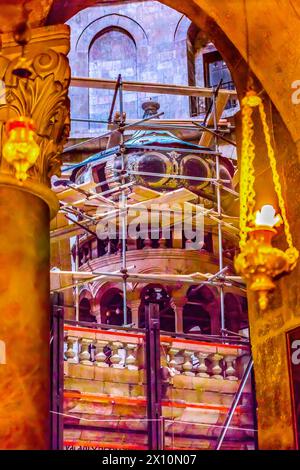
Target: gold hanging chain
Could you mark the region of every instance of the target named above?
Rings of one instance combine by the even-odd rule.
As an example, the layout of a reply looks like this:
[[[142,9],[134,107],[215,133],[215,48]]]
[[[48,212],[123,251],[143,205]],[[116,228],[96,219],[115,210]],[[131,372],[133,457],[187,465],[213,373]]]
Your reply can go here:
[[[243,137],[242,152],[241,175],[240,202],[240,247],[242,248],[245,244],[247,240],[248,229],[248,222],[252,221],[255,204],[255,193],[254,184],[255,180],[254,169],[254,165],[255,149],[253,141],[254,129],[252,117],[253,109],[253,105],[252,107],[248,95],[243,99],[242,106]]]
[[[275,190],[278,200],[280,210],[284,225],[285,234],[288,246],[286,252],[292,263],[296,263],[299,255],[298,251],[294,246],[289,224],[287,217],[279,176],[277,169],[275,154],[271,143],[271,139],[264,107],[262,100],[253,90],[247,92],[242,102],[242,115],[243,135],[242,152],[241,175],[240,202],[240,247],[243,248],[247,240],[247,236],[249,227],[254,221],[255,194],[254,185],[255,180],[254,169],[255,146],[253,142],[254,126],[252,118],[253,109],[258,106],[260,117],[262,122],[266,145],[267,145],[267,152],[271,167]]]
[[[287,219],[286,211],[284,201],[282,194],[281,186],[277,169],[276,161],[273,149],[271,143],[271,139],[267,123],[266,115],[262,101],[259,106],[259,111],[262,122],[268,154],[269,159],[274,183],[275,191],[277,195],[280,209],[284,225],[285,233],[288,245],[290,248],[293,246],[292,237],[290,231],[289,223]]]

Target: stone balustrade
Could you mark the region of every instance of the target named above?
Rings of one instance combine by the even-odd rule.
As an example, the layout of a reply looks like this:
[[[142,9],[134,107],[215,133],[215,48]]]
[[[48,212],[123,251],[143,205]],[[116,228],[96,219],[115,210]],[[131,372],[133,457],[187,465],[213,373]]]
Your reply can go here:
[[[81,446],[83,442],[106,442],[108,447],[122,443],[129,449],[132,442],[140,446],[147,446],[147,394],[145,362],[144,332],[106,330],[76,326],[65,324],[65,371],[64,386],[65,440],[68,442],[76,440]],[[165,449],[210,449],[218,435],[225,420],[239,385],[239,380],[249,359],[249,351],[246,346],[212,343],[165,335],[161,335],[161,364],[164,369],[162,375],[162,414],[164,421]],[[229,449],[247,445],[253,448],[253,413],[251,397],[251,383],[247,383],[226,436],[225,448]]]
[[[143,340],[143,335],[112,331],[99,330],[90,328],[84,328],[65,325],[65,337],[64,358],[68,363],[107,368],[109,367],[117,369],[139,370],[137,355]]]
[[[208,343],[198,341],[163,337],[163,341],[164,363],[161,363],[169,368],[171,375],[184,375],[194,377],[209,378],[217,380],[224,380],[237,381],[241,376],[244,366],[245,359],[249,354],[249,350],[247,346],[239,346],[226,344]]]
[[[162,336],[161,341],[161,365],[167,368],[171,377],[178,375],[207,379],[237,381],[241,376],[249,351],[247,345],[233,345],[218,343],[212,343]],[[144,368],[144,335],[140,333],[134,333],[112,330],[101,330],[65,325],[65,340],[64,359],[69,363],[103,368],[126,369],[133,371],[137,371]]]

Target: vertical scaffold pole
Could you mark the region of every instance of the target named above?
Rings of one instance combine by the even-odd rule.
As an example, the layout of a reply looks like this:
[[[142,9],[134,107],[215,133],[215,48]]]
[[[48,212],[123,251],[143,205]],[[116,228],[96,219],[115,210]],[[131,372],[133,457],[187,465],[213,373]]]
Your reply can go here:
[[[159,450],[163,449],[162,422],[161,393],[160,355],[160,309],[158,303],[154,303],[155,299],[149,299],[145,307],[145,319],[146,333],[145,337],[146,341],[145,350],[145,354],[147,377],[147,408],[148,430],[148,442],[149,450]]]
[[[63,401],[64,379],[64,313],[64,297],[62,293],[53,293],[51,296],[51,332],[50,343],[51,365],[51,450],[63,450]]]
[[[119,210],[119,221],[121,221],[121,271],[123,275],[123,281],[122,285],[123,295],[123,318],[124,326],[128,325],[127,296],[127,266],[126,253],[127,231],[127,200],[126,191],[123,187],[121,194],[121,210]],[[119,96],[120,116],[120,120],[119,129],[121,138],[120,139],[121,169],[121,186],[124,186],[126,182],[126,176],[125,178],[127,164],[126,159],[126,150],[124,144],[124,126],[125,122],[124,118],[123,95],[123,84],[121,75],[120,74],[118,79],[119,85]]]
[[[222,226],[221,222],[222,218],[221,190],[220,186],[221,182],[220,173],[220,159],[218,155],[216,157],[216,187],[217,209],[219,222],[218,223],[218,235],[219,267],[220,272],[224,269],[223,260],[223,243]],[[222,285],[219,287],[220,295],[220,319],[221,335],[225,334],[224,333],[225,325],[225,317],[224,294],[224,289]],[[214,90],[213,97],[213,115],[214,121],[215,143],[215,151],[219,150],[218,149],[218,137],[217,133],[218,129],[217,114],[216,103],[218,88]]]
[[[230,425],[232,419],[247,382],[249,378],[253,365],[253,360],[254,359],[250,358],[240,383],[237,391],[235,395],[223,427],[221,433],[218,438],[216,443],[215,450],[220,450],[222,446],[225,437]]]
[[[76,286],[75,287],[75,316],[76,322],[79,322],[79,290],[78,281],[75,281]],[[80,248],[79,240],[79,236],[76,236],[76,242],[75,247],[76,245],[75,252],[75,271],[78,272],[79,270],[79,246]]]

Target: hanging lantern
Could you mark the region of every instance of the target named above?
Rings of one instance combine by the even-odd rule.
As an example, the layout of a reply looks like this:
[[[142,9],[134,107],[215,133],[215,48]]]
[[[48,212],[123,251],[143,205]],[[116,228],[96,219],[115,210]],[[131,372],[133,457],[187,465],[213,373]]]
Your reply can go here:
[[[235,259],[235,270],[246,279],[250,290],[257,293],[260,310],[265,310],[268,305],[268,295],[275,287],[273,279],[283,273],[293,270],[297,262],[299,254],[298,250],[294,247],[286,212],[280,181],[265,112],[261,98],[252,89],[246,95],[242,102],[242,114],[243,134],[240,191],[240,253]],[[275,189],[281,214],[276,214],[275,209],[270,205],[266,205],[254,214],[255,202],[255,193],[254,184],[255,180],[254,169],[255,147],[253,141],[254,127],[252,116],[254,108],[258,108],[259,113],[262,124]],[[272,246],[272,239],[277,233],[276,227],[283,224],[288,247],[286,252]]]
[[[2,149],[3,156],[9,164],[14,165],[16,178],[24,182],[28,177],[27,170],[34,165],[39,155],[40,149],[34,138],[35,136],[34,127],[32,119],[25,117],[19,117],[21,118],[9,120],[6,125],[6,130],[8,138]]]

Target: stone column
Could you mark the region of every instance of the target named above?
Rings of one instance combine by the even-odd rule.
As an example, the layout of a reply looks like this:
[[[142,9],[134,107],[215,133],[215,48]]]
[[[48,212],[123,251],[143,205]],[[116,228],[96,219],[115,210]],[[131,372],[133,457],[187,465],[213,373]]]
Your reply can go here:
[[[183,311],[184,307],[186,304],[186,300],[184,299],[180,300],[174,299],[176,308],[175,309],[175,318],[176,332],[179,333],[183,333]]]
[[[49,223],[58,211],[58,202],[54,193],[49,189],[51,175],[59,173],[61,162],[60,155],[69,130],[69,103],[67,95],[70,78],[70,71],[66,55],[69,49],[69,29],[65,24],[34,29],[31,40],[26,49],[26,58],[29,62],[32,74],[28,80],[16,78],[12,73],[21,52],[10,34],[2,35],[3,48],[0,59],[0,78],[5,84],[6,103],[0,104],[0,126],[1,150],[6,138],[4,126],[8,119],[24,115],[31,116],[36,126],[37,142],[40,147],[40,154],[36,163],[28,172],[30,177],[20,184],[14,175],[14,170],[0,155],[0,313],[0,340],[5,343],[6,357],[5,364],[0,364],[0,449],[50,449],[50,416],[49,305]]]
[[[187,301],[186,294],[186,287],[185,289],[181,286],[177,286],[177,288],[175,287],[172,291],[172,300],[171,304],[175,311],[175,324],[176,332],[179,333],[183,333],[183,313],[184,305],[185,307]]]
[[[132,323],[134,323],[136,327],[139,327],[139,309],[141,302],[141,300],[139,296],[137,298],[135,294],[134,298],[130,299],[130,306],[132,314]],[[140,293],[141,292],[136,293],[139,295]]]
[[[91,315],[93,315],[96,319],[96,321],[98,324],[101,323],[101,315],[100,302],[98,298],[96,298],[90,300],[91,304]]]

